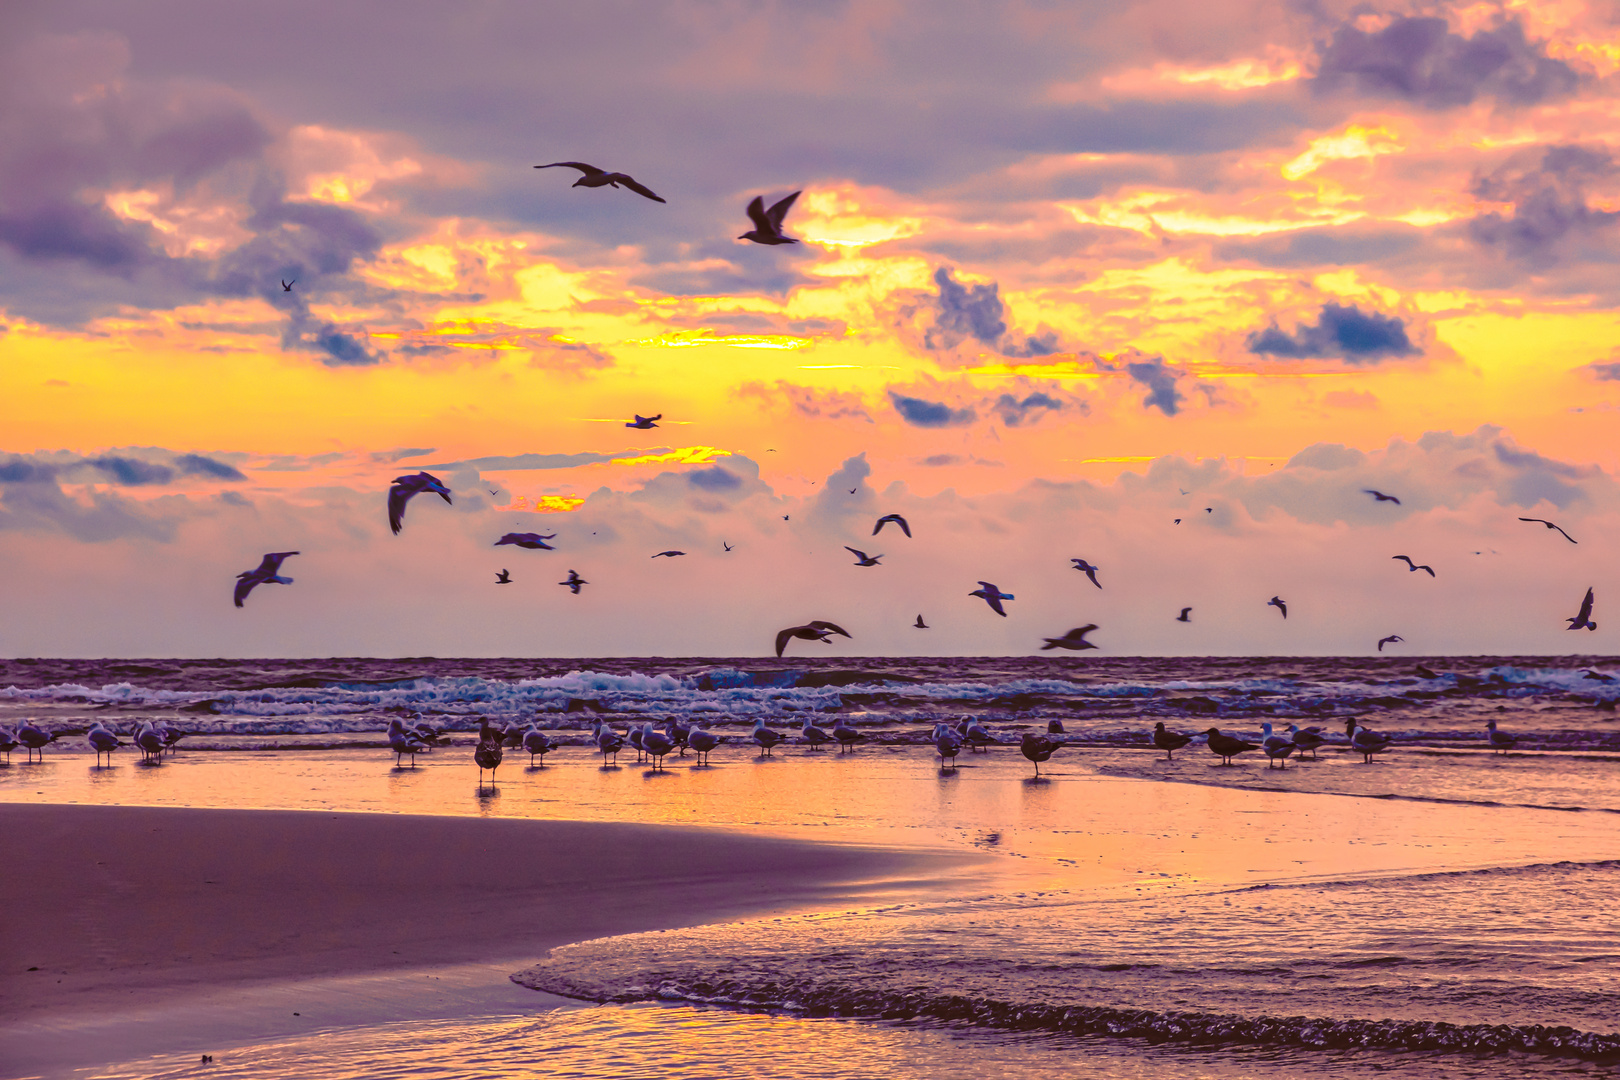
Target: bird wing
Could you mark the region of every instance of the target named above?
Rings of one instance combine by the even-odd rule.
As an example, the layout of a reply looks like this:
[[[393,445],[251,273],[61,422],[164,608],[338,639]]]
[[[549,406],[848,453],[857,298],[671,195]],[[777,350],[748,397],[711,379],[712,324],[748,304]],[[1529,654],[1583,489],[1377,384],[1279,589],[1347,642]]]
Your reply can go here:
[[[1578,614],[1578,621],[1583,622],[1587,621],[1593,608],[1595,598],[1593,589],[1589,587],[1584,598]]]
[[[1001,603],[1001,596],[992,594],[984,597],[988,605],[999,615],[1005,617],[1006,613]]]
[[[748,205],[746,212],[758,231],[769,234],[776,231],[765,211],[762,197],[756,196]]]
[[[1415,567],[1415,569],[1426,571],[1432,578],[1436,576],[1435,572],[1431,566],[1420,564]]]
[[[666,202],[666,200],[659,196],[643,185],[629,177],[621,175],[620,182],[627,188],[653,201]]]
[[[402,518],[407,500],[415,491],[406,487],[397,479],[389,491],[387,503],[389,523],[393,533],[397,535],[402,530]]]
[[[1413,561],[1408,556],[1402,555],[1392,556],[1392,561],[1404,561],[1408,564],[1409,568],[1414,566]]]
[[[1098,629],[1098,624],[1088,624],[1084,626],[1070,631],[1068,636],[1073,637],[1077,637],[1082,639],[1090,632]]]
[[[837,625],[827,621],[821,620],[813,620],[806,624],[806,625],[812,628],[839,634],[848,638],[852,637],[847,631]]]
[[[577,169],[587,176],[598,176],[604,174],[604,170],[583,162],[558,162],[545,165],[536,165],[535,168],[567,167]]]
[[[1561,527],[1548,523],[1549,527],[1554,529],[1557,531],[1572,543],[1578,543],[1571,537]]]
[[[908,522],[901,516],[896,514],[891,516],[895,523],[899,525],[905,535],[910,539],[911,533]]]
[[[241,608],[246,597],[262,579],[252,573],[241,576],[234,589],[234,603],[236,607]]]
[[[868,557],[865,553],[856,549],[846,546],[846,550],[856,555],[858,559],[865,561]]]
[[[784,219],[801,192],[796,191],[771,206],[766,215],[772,227],[773,232],[780,233]]]
[[[285,558],[299,554],[298,550],[285,552],[266,553],[257,571],[268,576],[273,576],[279,573],[280,567]]]
[[[783,655],[787,642],[794,636],[793,631],[798,628],[790,628],[779,631],[776,636],[775,643],[776,656],[779,658]]]

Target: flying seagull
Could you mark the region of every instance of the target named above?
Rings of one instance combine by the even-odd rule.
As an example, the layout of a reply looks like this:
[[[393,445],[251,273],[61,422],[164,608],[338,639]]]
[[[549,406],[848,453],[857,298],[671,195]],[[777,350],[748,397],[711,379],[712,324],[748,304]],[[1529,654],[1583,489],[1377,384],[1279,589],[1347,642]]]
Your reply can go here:
[[[1002,605],[1001,600],[1013,600],[1015,595],[1001,592],[997,586],[985,581],[979,581],[980,589],[972,591],[968,595],[983,598],[991,608],[999,615],[1006,617],[1006,613]]]
[[[1403,555],[1392,556],[1392,560],[1396,560],[1405,561],[1409,568],[1409,572],[1415,572],[1419,570],[1426,571],[1432,577],[1436,576],[1434,571],[1431,566],[1420,564],[1415,564],[1409,556]]]
[[[572,186],[598,187],[609,186],[617,188],[621,185],[651,200],[663,203],[667,201],[626,174],[618,172],[610,172],[582,162],[558,162],[545,165],[535,165],[537,169],[556,167],[567,167],[577,169],[583,174]]]
[[[279,576],[279,571],[282,561],[289,556],[300,554],[296,551],[265,553],[258,568],[237,574],[238,581],[234,590],[234,602],[236,607],[240,608],[244,606],[244,600],[257,585],[267,583],[292,584],[293,578]]]
[[[659,426],[654,422],[662,418],[662,413],[649,417],[644,417],[635,413],[633,422],[626,422],[624,426],[635,429],[642,430],[652,429]]]
[[[1376,502],[1391,502],[1397,505],[1401,505],[1401,501],[1398,497],[1386,494],[1373,489],[1362,489],[1363,492],[1374,496]]]
[[[505,534],[491,546],[513,545],[532,550],[556,550],[544,541],[556,538],[555,534],[519,533],[515,532]]]
[[[1088,641],[1084,637],[1090,632],[1099,628],[1096,624],[1087,624],[1086,626],[1074,628],[1061,637],[1042,639],[1046,642],[1042,647],[1042,651],[1058,648],[1074,651],[1100,648],[1095,644]]]
[[[1183,607],[1176,620],[1182,622],[1190,622],[1190,615],[1191,607]]]
[[[900,515],[891,513],[879,518],[874,527],[872,535],[877,535],[886,523],[894,523],[898,525],[909,539],[911,535],[908,522]]]
[[[438,493],[448,505],[452,502],[450,492],[439,479],[425,472],[412,475],[397,477],[390,487],[387,504],[389,523],[393,533],[397,535],[402,530],[402,520],[406,504],[414,495],[423,492]]]
[[[1570,624],[1569,630],[1578,630],[1583,628],[1594,631],[1598,627],[1590,618],[1594,602],[1594,589],[1589,586],[1576,617],[1564,620]]]
[[[513,583],[508,570],[504,568],[497,573],[496,583],[501,585]]]
[[[282,279],[280,283],[285,293],[292,291],[292,287],[296,282],[296,278],[291,281],[289,281]]]
[[[1274,606],[1278,608],[1286,620],[1287,617],[1287,610],[1286,603],[1276,595],[1267,602],[1267,606]]]
[[[665,557],[673,557],[684,556],[686,552],[670,549],[655,554],[650,558]]]
[[[925,629],[930,627],[923,621],[923,616],[919,613],[916,622],[912,625],[916,628]]]
[[[865,567],[879,565],[879,561],[884,555],[869,556],[865,552],[846,546],[845,549],[855,555],[858,561],[854,565]]]
[[[1386,644],[1395,643],[1400,643],[1405,640],[1398,635],[1389,635],[1379,640],[1377,644],[1378,651],[1382,652]]]
[[[849,633],[835,624],[822,620],[813,620],[806,624],[781,630],[776,636],[776,655],[780,658],[790,640],[796,638],[806,640],[813,640],[830,643],[830,635],[835,633],[847,637],[852,637]]]
[[[797,243],[797,239],[782,235],[783,220],[801,192],[796,191],[771,206],[769,210],[765,209],[762,197],[757,196],[748,204],[747,213],[755,227],[738,238],[766,245],[777,245]]]
[[[1097,579],[1096,574],[1100,568],[1081,558],[1071,558],[1074,568],[1086,574],[1086,575],[1100,590],[1101,586]]]
[[[590,583],[579,576],[576,571],[569,569],[567,580],[557,583],[571,589],[572,594],[577,595],[580,593],[581,586]]]
[[[1571,536],[1560,527],[1547,520],[1527,517],[1521,517],[1517,519],[1524,522],[1530,522],[1543,524],[1546,528],[1556,530],[1568,540],[1572,543],[1578,543]]]
[[[729,552],[733,550],[733,546],[729,544],[722,540],[722,544],[725,551]]]

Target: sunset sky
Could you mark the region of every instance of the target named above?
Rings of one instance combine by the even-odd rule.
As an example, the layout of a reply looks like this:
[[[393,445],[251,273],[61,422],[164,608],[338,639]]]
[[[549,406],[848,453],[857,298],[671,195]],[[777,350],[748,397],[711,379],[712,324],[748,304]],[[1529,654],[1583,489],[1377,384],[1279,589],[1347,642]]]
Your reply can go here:
[[[1324,2],[735,2],[126,4],[59,0],[0,5],[0,653],[12,656],[636,655],[769,656],[776,629],[817,618],[839,622],[854,638],[792,645],[791,655],[1023,654],[1088,621],[1106,654],[1364,654],[1391,633],[1405,654],[1617,652],[1606,607],[1620,592],[1620,4],[1595,0],[1401,5]],[[424,469],[443,479],[455,499],[415,498],[396,538],[383,510],[390,480]],[[748,243],[745,204],[799,191],[780,247]],[[293,586],[266,585],[232,608],[235,574],[284,549]],[[558,160],[629,173],[668,201],[585,187]],[[507,531],[556,532],[555,552],[490,546]],[[968,594],[983,579],[1016,596],[1003,619]],[[1566,629],[1590,585],[1598,631]],[[888,512],[906,515],[915,537],[870,530]],[[1076,556],[1101,566],[1099,590],[1069,564]],[[590,582],[577,597],[558,585],[572,568]],[[1519,520],[1550,518],[1579,542]],[[885,557],[858,568],[845,545]]]

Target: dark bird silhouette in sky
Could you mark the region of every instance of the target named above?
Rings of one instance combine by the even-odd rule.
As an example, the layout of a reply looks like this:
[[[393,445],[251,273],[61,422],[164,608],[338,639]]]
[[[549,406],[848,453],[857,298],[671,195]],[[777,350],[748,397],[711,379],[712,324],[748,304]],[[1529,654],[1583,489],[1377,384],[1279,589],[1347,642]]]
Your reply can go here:
[[[634,414],[634,420],[631,422],[626,422],[624,426],[639,430],[649,430],[657,427],[656,421],[662,418],[662,414],[658,414],[650,417],[644,417],[639,414]]]
[[[582,585],[590,583],[578,575],[576,571],[570,569],[566,580],[557,584],[569,587],[573,595],[578,595]]]
[[[300,554],[297,550],[285,552],[266,553],[257,568],[237,574],[238,580],[234,590],[234,605],[239,608],[243,607],[245,598],[257,585],[267,583],[292,584],[293,578],[279,576],[279,571],[282,561],[289,556]]]
[[[1073,628],[1061,637],[1053,638],[1044,638],[1045,644],[1041,647],[1043,651],[1058,648],[1074,651],[1100,648],[1097,645],[1086,640],[1086,634],[1098,628],[1097,624],[1088,624],[1082,627]]]
[[[777,245],[797,243],[797,239],[784,236],[782,230],[784,218],[801,192],[797,191],[775,203],[767,210],[764,206],[762,197],[757,196],[748,204],[747,213],[755,228],[737,237],[766,245]]]
[[[1395,643],[1400,643],[1405,640],[1399,635],[1389,635],[1379,640],[1377,644],[1378,651],[1382,652],[1386,644]]]
[[[891,513],[879,518],[874,526],[872,535],[877,535],[885,525],[891,522],[897,524],[909,539],[912,535],[907,520],[900,515]]]
[[[651,200],[663,203],[667,201],[626,174],[618,172],[610,172],[582,162],[558,162],[545,165],[535,165],[536,170],[555,167],[567,167],[579,170],[583,174],[572,186],[583,186],[591,188],[609,186],[617,188],[621,185],[626,188]]]
[[[1001,592],[995,584],[979,580],[980,589],[972,591],[968,595],[983,598],[991,609],[1001,616],[1006,618],[1006,613],[1002,605],[1001,601],[1015,599],[1014,595]]]
[[[1173,523],[1178,525],[1182,523],[1182,518],[1176,518]]]
[[[1391,502],[1397,505],[1401,505],[1401,500],[1395,496],[1386,494],[1373,489],[1362,489],[1363,492],[1374,496],[1376,502]]]
[[[1406,561],[1410,572],[1415,572],[1420,570],[1425,571],[1432,577],[1436,576],[1434,570],[1429,565],[1417,564],[1408,556],[1404,555],[1397,555],[1392,557],[1392,560]]]
[[[723,549],[727,552],[733,551],[733,546],[728,544],[724,541],[722,541]]]
[[[1089,563],[1087,560],[1080,558],[1071,558],[1074,568],[1086,574],[1092,583],[1100,589],[1101,585],[1096,576],[1099,567]]]
[[[925,622],[922,615],[919,612],[915,623],[913,624],[914,628],[926,629],[930,627]]]
[[[1538,523],[1543,524],[1546,528],[1558,531],[1567,540],[1573,544],[1577,542],[1566,532],[1560,527],[1548,520],[1528,517],[1520,517],[1517,519],[1523,522]]]
[[[1278,608],[1285,619],[1287,618],[1287,609],[1286,604],[1279,596],[1275,596],[1266,602],[1268,606],[1274,606]]]
[[[1577,616],[1564,620],[1570,624],[1569,629],[1573,630],[1586,629],[1595,631],[1598,625],[1590,620],[1595,598],[1593,588],[1589,587],[1586,592]]]
[[[297,279],[296,278],[290,281],[283,279],[280,282],[281,286],[285,292],[290,292]]]
[[[866,567],[879,565],[879,561],[884,555],[870,556],[864,552],[845,545],[845,550],[849,551],[856,556],[858,561],[853,565]]]
[[[1183,607],[1180,613],[1177,617],[1176,621],[1184,622],[1190,622],[1190,613],[1193,607]]]
[[[556,534],[545,534],[512,532],[505,534],[491,546],[513,545],[532,550],[556,550],[544,541],[556,538]]]
[[[777,657],[781,657],[789,641],[793,639],[812,640],[830,643],[830,634],[839,634],[847,638],[851,636],[848,632],[835,624],[822,620],[813,620],[806,624],[780,630],[776,636],[775,645]]]
[[[1167,755],[1167,760],[1173,760],[1173,752],[1185,746],[1192,741],[1193,736],[1185,734],[1167,731],[1163,722],[1156,722],[1153,737],[1153,743],[1157,748],[1165,750]]]
[[[854,489],[849,489],[849,494],[853,495],[857,493],[858,487]]]
[[[423,471],[417,474],[398,477],[393,481],[388,494],[387,506],[390,528],[396,536],[402,529],[402,520],[407,502],[418,493],[431,492],[439,494],[448,505],[452,502],[450,492],[439,479]]]
[[[687,553],[683,551],[671,549],[654,554],[651,558],[664,557],[674,557],[683,556]]]
[[[512,579],[507,569],[502,568],[497,574],[496,583],[502,585],[512,583]]]

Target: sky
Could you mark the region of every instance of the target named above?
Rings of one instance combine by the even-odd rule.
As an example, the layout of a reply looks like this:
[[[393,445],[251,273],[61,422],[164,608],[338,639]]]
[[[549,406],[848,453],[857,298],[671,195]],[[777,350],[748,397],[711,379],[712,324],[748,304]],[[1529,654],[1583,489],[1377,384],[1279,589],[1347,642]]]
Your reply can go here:
[[[789,655],[1023,655],[1079,624],[1107,655],[1362,655],[1392,633],[1405,655],[1616,653],[1604,606],[1620,584],[1620,2],[1437,3],[634,0],[591,3],[53,2],[0,4],[0,654],[11,656],[770,656],[777,629],[825,618],[852,637],[791,644]],[[390,481],[425,470],[442,479],[454,502],[419,495],[393,536],[384,509]],[[798,193],[778,247],[743,241],[748,201]],[[667,201],[583,186],[562,160],[628,173]],[[294,551],[282,574],[233,608],[234,579],[269,551]],[[492,546],[512,531],[556,534],[551,552]],[[983,580],[1013,594],[1004,619],[969,594]],[[1568,629],[1589,586],[1599,630]],[[914,535],[870,531],[884,513],[904,514]],[[1098,589],[1070,564],[1076,557],[1100,566]],[[1555,520],[1575,542],[1518,517]],[[883,556],[862,568],[845,547]]]

